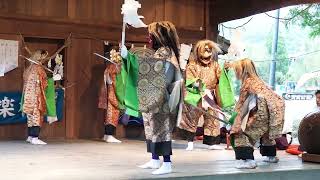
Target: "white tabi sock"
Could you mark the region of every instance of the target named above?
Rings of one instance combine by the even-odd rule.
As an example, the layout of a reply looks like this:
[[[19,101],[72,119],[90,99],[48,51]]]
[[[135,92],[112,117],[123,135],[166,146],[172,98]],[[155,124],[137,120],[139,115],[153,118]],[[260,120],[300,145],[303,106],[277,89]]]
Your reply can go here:
[[[137,166],[143,169],[158,169],[160,166],[160,160],[151,159],[150,161],[140,166]]]
[[[28,136],[26,140],[26,142],[31,143],[32,137],[33,136]]]
[[[255,160],[248,159],[246,160],[239,161],[241,162],[237,164],[236,168],[241,169],[255,169],[257,166],[257,164]]]
[[[105,134],[104,139],[107,143],[120,143],[122,142],[114,137],[115,136],[110,135],[106,135]]]
[[[163,162],[162,166],[158,169],[157,170],[152,172],[153,175],[158,175],[167,174],[172,172],[172,163],[170,162]]]
[[[273,163],[278,163],[279,162],[279,158],[275,156],[269,156],[265,157],[264,161],[263,159],[264,162]]]
[[[45,145],[48,143],[46,143],[38,138],[39,137],[33,137],[31,140],[31,144],[36,145]]]
[[[107,135],[104,135],[102,139],[103,141],[107,141],[106,140]]]
[[[188,151],[192,151],[194,148],[194,143],[192,142],[188,142],[188,145],[186,149]]]
[[[210,150],[224,150],[224,148],[218,145],[212,145],[207,148]]]

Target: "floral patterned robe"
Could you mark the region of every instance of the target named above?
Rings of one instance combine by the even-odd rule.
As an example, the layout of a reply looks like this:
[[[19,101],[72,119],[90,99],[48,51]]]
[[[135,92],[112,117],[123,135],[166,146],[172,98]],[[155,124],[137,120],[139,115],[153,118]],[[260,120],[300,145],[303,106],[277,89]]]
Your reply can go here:
[[[102,84],[99,98],[99,102],[98,107],[102,109],[105,109],[105,117],[104,121],[105,125],[109,124],[115,126],[113,127],[117,127],[119,119],[120,113],[118,101],[116,95],[116,84],[115,86],[116,81],[116,77],[120,70],[120,66],[116,67],[117,65],[113,64],[109,63],[111,64],[108,64],[104,72],[104,83]]]
[[[231,130],[231,134],[235,134],[235,146],[251,146],[257,141],[262,138],[264,144],[273,145],[274,143],[274,139],[280,136],[281,134],[284,122],[284,115],[285,105],[284,100],[263,82],[260,78],[256,77],[249,77],[243,82],[241,87],[239,100],[236,106],[236,111],[238,114],[233,125]],[[242,121],[240,116],[244,103],[250,94],[254,94],[257,95],[257,110],[250,113],[246,127],[244,132],[250,136],[250,143],[248,137],[243,136],[241,127]]]
[[[186,71],[186,79],[193,79],[198,78],[205,84],[206,88],[211,91],[214,97],[217,104],[221,104],[218,97],[217,94],[218,83],[221,72],[221,70],[218,63],[215,61],[212,62],[207,66],[202,65],[198,60],[194,62],[190,62],[187,66]],[[220,122],[211,117],[205,114],[194,108],[192,105],[184,103],[183,108],[182,119],[180,123],[179,121],[178,127],[189,132],[194,133],[196,132],[197,127],[199,119],[204,114],[204,135],[208,136],[217,137],[220,133]],[[216,115],[213,110],[209,110],[208,112],[214,115]],[[200,100],[198,107],[201,108],[201,102]]]
[[[25,114],[27,115],[28,121],[27,123],[29,128],[30,127],[37,126],[41,126],[41,125],[43,121],[43,117],[46,112],[46,103],[45,90],[47,86],[47,76],[45,71],[43,67],[39,65],[35,64],[31,64],[25,71],[23,77],[24,81],[23,96],[23,105],[22,109]]]

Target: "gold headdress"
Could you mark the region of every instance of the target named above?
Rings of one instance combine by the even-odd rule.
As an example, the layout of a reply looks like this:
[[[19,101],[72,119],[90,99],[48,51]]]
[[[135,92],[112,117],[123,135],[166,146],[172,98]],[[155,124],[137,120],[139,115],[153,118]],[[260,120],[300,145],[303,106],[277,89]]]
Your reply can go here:
[[[110,60],[116,63],[121,63],[122,58],[121,57],[120,53],[113,49],[110,51]]]

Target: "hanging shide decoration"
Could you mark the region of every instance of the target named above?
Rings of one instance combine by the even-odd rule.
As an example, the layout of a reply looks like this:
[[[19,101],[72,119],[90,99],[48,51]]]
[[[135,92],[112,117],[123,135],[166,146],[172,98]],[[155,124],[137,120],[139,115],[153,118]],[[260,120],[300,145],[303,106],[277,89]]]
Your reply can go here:
[[[57,54],[55,58],[55,64],[56,64],[54,68],[54,73],[53,78],[55,81],[62,80],[63,78],[64,71],[63,58],[62,60],[63,56],[64,55],[58,54]]]
[[[122,38],[121,45],[124,46],[125,42],[125,32],[126,24],[128,24],[135,28],[147,27],[147,25],[140,19],[145,17],[141,16],[139,16],[137,11],[138,11],[139,8],[141,8],[141,4],[137,1],[133,0],[125,0],[125,2],[122,6],[121,11],[122,9],[121,14],[123,14],[123,21],[122,34]]]
[[[238,30],[236,30],[233,35],[233,39],[232,37],[231,42],[229,49],[228,47],[228,54],[229,58],[237,60],[242,59],[245,57],[245,46],[243,42],[242,41],[241,36],[241,32]]]

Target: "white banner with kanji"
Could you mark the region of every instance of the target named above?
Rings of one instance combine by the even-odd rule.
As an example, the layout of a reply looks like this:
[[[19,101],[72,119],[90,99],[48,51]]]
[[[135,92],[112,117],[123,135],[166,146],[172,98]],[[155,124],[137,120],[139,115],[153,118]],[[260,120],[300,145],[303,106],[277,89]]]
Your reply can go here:
[[[19,43],[18,41],[10,40],[6,40],[0,39],[0,77],[3,76],[4,76],[4,74],[18,67],[18,57]]]
[[[21,109],[21,103],[22,93],[20,92],[0,92],[0,126],[5,124],[26,123],[27,119],[27,117],[22,114]],[[55,100],[56,102],[56,108],[58,121],[61,121],[63,118],[64,98],[64,91],[62,88],[58,88],[55,90],[56,94]],[[45,115],[45,122],[47,118]]]

